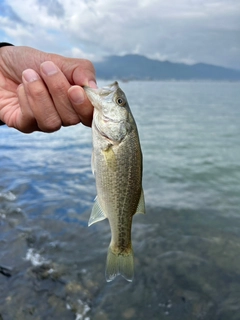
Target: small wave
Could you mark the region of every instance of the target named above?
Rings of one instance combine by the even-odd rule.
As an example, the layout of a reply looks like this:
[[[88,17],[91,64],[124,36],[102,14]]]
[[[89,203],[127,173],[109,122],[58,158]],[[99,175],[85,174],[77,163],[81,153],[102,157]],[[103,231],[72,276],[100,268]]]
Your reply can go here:
[[[85,315],[89,312],[91,308],[87,305],[89,304],[84,303],[82,300],[78,299],[79,306],[80,312],[81,313],[76,313],[76,319],[74,320],[90,320],[90,318],[89,317],[85,317]]]
[[[0,198],[2,198],[9,201],[13,201],[16,200],[16,196],[10,191],[9,192],[3,193],[0,192]]]
[[[29,250],[28,248],[28,252],[27,250],[25,261],[26,260],[31,262],[33,266],[40,266],[45,265],[50,263],[51,262],[45,259],[38,253],[33,249],[31,247]]]
[[[67,303],[66,306],[67,309],[70,310],[77,309],[76,317],[75,320],[90,320],[90,317],[86,316],[86,315],[91,309],[87,303],[85,303],[80,299],[77,300],[77,305],[71,305],[71,303]]]

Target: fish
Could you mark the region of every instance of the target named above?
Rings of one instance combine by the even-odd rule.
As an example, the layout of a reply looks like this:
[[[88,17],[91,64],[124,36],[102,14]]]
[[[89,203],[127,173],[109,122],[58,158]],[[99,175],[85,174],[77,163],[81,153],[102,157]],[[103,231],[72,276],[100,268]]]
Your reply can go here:
[[[108,218],[111,231],[111,241],[108,250],[105,273],[107,283],[111,281],[117,276],[120,275],[128,281],[132,282],[134,275],[134,262],[131,235],[132,221],[134,214],[145,214],[145,206],[144,195],[142,185],[142,154],[137,127],[125,94],[119,86],[118,82],[116,81],[110,85],[99,88],[84,87],[87,96],[94,108],[92,126],[92,133],[93,149],[91,163],[92,161],[92,170],[95,177],[97,194],[91,213],[88,226]]]

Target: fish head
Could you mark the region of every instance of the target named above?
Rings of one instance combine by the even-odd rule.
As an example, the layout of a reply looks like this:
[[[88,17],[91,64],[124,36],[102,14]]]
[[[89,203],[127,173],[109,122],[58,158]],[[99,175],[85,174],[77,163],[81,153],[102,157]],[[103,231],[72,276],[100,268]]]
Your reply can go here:
[[[128,104],[127,99],[124,93],[121,89],[116,81],[115,82],[107,86],[97,89],[88,87],[84,87],[87,96],[94,107],[94,116],[93,121],[96,126],[101,133],[110,139],[119,141],[123,139],[131,127],[131,122],[134,121],[131,115],[131,112]]]

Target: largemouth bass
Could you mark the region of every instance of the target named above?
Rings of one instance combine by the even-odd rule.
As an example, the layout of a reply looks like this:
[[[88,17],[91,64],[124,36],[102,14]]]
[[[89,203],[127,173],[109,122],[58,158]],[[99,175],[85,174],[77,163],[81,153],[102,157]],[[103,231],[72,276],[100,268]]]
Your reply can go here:
[[[132,218],[135,213],[145,213],[144,197],[142,187],[142,154],[136,124],[128,104],[125,94],[120,88],[116,81],[112,84],[102,88],[96,89],[85,87],[85,91],[94,108],[92,127],[93,144],[92,163],[92,170],[96,179],[97,196],[92,210],[88,225],[102,220],[108,218],[111,230],[111,241],[108,251],[105,275],[108,282],[113,280],[119,274],[129,281],[133,281],[134,270],[133,253],[131,241],[131,234]]]

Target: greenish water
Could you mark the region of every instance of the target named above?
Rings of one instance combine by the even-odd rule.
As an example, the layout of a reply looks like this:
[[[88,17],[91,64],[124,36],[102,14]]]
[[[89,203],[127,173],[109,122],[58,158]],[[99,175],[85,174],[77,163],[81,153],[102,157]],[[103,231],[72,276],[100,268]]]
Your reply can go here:
[[[114,319],[209,319],[213,320],[240,319],[240,240],[240,88],[240,83],[189,82],[131,82],[121,84],[126,93],[139,129],[144,158],[144,185],[147,215],[133,217],[133,244],[135,255],[135,277],[133,283],[128,283],[121,277],[110,283],[105,282],[104,274],[106,254],[110,239],[110,232],[107,220],[88,228],[87,223],[95,194],[95,182],[90,169],[91,145],[91,130],[80,125],[62,129],[58,133],[24,135],[8,128],[0,128],[0,279],[0,319],[6,320],[51,319],[97,320]]]

